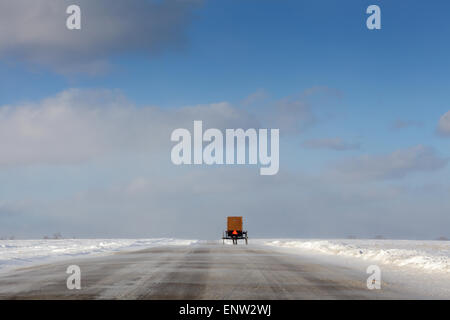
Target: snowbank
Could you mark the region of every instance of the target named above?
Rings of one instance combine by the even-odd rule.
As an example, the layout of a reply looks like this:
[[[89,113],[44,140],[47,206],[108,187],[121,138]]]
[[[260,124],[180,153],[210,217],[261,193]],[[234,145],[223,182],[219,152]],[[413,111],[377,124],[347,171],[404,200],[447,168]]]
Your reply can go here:
[[[402,267],[410,267],[427,271],[450,273],[450,241],[422,241],[400,240],[300,240],[296,239],[288,240],[282,240],[260,240],[266,245],[289,248],[293,248],[326,254],[350,257],[354,257]]]
[[[47,240],[0,240],[0,272],[13,267],[64,259],[85,255],[104,254],[122,250],[127,250],[166,245],[188,245],[198,242],[194,240],[164,239],[70,239],[56,240],[51,239]]]

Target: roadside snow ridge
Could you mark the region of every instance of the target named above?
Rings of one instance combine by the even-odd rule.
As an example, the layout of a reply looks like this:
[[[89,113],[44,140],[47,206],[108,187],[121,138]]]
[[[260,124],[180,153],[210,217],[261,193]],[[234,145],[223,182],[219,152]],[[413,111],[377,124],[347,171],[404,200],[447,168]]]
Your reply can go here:
[[[301,240],[293,239],[291,240],[265,240],[264,244],[272,246],[295,248],[332,255],[354,257],[404,267],[410,267],[424,270],[450,273],[450,241],[427,241],[405,240]]]

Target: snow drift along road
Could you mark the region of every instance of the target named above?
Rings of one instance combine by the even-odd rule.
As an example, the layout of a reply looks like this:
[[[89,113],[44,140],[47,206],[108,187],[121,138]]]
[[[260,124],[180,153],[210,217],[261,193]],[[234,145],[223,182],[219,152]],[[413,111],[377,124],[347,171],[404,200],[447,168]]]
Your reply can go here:
[[[149,247],[169,245],[190,245],[198,241],[192,240],[168,239],[163,238],[161,239],[83,239],[43,240],[0,240],[0,272],[11,267],[18,267],[37,263],[41,263],[76,257],[82,255],[94,255],[109,253],[124,250],[136,250]]]
[[[273,239],[269,240],[259,240],[259,242],[265,245],[288,248],[292,248],[331,255],[352,257],[379,262],[401,267],[411,267],[417,270],[439,272],[450,273],[450,241],[427,241],[405,240],[306,240],[294,239],[290,240],[286,239],[280,240]]]

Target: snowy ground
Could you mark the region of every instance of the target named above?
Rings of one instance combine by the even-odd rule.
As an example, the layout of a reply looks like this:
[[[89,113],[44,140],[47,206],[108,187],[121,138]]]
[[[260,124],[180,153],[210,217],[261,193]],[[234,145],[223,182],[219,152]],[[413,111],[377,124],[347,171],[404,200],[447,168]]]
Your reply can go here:
[[[353,277],[356,273],[363,280],[367,277],[366,270],[369,265],[378,265],[382,272],[382,287],[407,292],[413,292],[425,299],[435,298],[442,299],[450,299],[450,242],[444,241],[375,240],[345,240],[275,239],[250,239],[249,246],[268,246],[278,251],[293,254],[301,255],[305,261],[314,261],[323,266],[343,266]],[[104,255],[120,251],[138,250],[150,247],[161,246],[186,246],[205,242],[196,240],[162,239],[75,239],[73,240],[0,240],[0,272],[4,272],[15,268],[86,256]],[[218,245],[223,241],[217,241]]]
[[[82,256],[106,254],[124,250],[137,250],[149,247],[168,245],[190,245],[198,241],[192,240],[168,239],[161,239],[71,239],[55,240],[51,239],[47,240],[0,240],[0,272],[10,270],[11,268],[43,263]]]
[[[450,274],[450,241],[423,241],[401,240],[348,240],[338,239],[334,240],[286,239],[250,239],[251,243],[289,249],[289,252],[322,254],[326,256],[348,257],[399,267],[404,267],[427,273],[439,273]],[[83,239],[45,240],[0,240],[0,271],[9,266],[17,266],[56,259],[70,258],[82,255],[104,254],[124,250],[137,250],[141,248],[165,245],[191,245],[199,240],[191,240],[169,239]]]
[[[401,240],[324,240],[274,239],[272,240],[257,240],[262,244],[279,247],[297,249],[301,251],[307,251],[326,254],[332,256],[351,257],[399,267],[405,267],[426,272],[450,273],[450,241],[423,241]]]
[[[350,270],[360,270],[361,274],[366,274],[366,268],[371,265],[376,265],[381,268],[382,288],[389,288],[404,291],[416,292],[421,299],[450,299],[450,241],[381,240],[345,240],[339,239],[331,240],[281,239],[258,239],[251,242],[273,247],[283,252],[297,254],[314,259],[320,264],[344,266]]]

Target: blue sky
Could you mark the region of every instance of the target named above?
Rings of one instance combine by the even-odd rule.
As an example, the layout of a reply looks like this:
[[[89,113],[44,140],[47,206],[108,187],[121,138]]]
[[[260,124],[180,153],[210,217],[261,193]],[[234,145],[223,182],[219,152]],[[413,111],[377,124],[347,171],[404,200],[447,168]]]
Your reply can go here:
[[[203,101],[238,100],[259,88],[266,88],[276,97],[282,97],[306,88],[325,84],[330,87],[337,88],[359,100],[367,100],[368,93],[380,95],[386,99],[401,96],[403,102],[406,93],[414,100],[413,92],[428,90],[428,97],[445,98],[448,55],[450,48],[447,39],[449,28],[446,17],[446,13],[450,5],[441,0],[430,6],[423,1],[387,2],[377,1],[382,9],[382,31],[369,31],[365,25],[365,9],[372,1],[283,1],[277,4],[272,1],[207,1],[195,9],[195,17],[186,28],[188,38],[181,48],[151,58],[146,51],[135,51],[117,56],[111,53],[112,71],[95,77],[80,75],[57,75],[53,71],[17,62],[3,61],[1,73],[12,80],[2,83],[2,100],[8,103],[23,99],[37,99],[48,96],[68,87],[85,87],[120,88],[129,97],[139,104],[155,103],[159,105],[195,104]],[[392,109],[400,111],[411,108],[403,104]],[[16,93],[17,89],[22,92],[19,98]]]
[[[313,222],[308,228],[277,232],[276,236],[344,236],[351,231],[365,237],[384,232],[391,237],[439,237],[442,214],[450,203],[437,203],[434,198],[449,191],[447,162],[450,144],[447,131],[438,133],[439,121],[450,109],[450,54],[448,12],[450,8],[448,1],[436,1],[431,5],[425,1],[212,1],[158,2],[132,1],[129,6],[116,0],[118,11],[101,11],[102,2],[66,1],[59,4],[39,0],[37,6],[13,0],[1,7],[9,35],[0,35],[0,108],[12,107],[11,113],[4,118],[5,127],[15,128],[27,120],[34,126],[30,132],[50,132],[44,140],[24,138],[23,132],[4,131],[5,138],[37,153],[14,150],[1,168],[0,202],[7,212],[20,212],[17,216],[7,215],[10,227],[0,232],[29,236],[60,231],[89,236],[141,236],[145,233],[137,227],[141,216],[137,215],[123,233],[114,223],[106,233],[95,221],[88,229],[86,219],[99,212],[99,222],[107,211],[120,218],[124,212],[101,205],[124,185],[137,183],[149,188],[170,176],[176,186],[187,182],[182,178],[197,174],[166,164],[170,142],[149,133],[139,119],[148,119],[149,125],[170,127],[185,115],[201,116],[205,106],[221,102],[223,110],[243,115],[237,123],[208,111],[204,120],[223,125],[276,125],[280,110],[293,110],[291,117],[301,122],[296,128],[281,127],[281,177],[273,182],[273,189],[284,191],[271,203],[289,217],[298,205],[283,198],[297,190],[286,177],[298,174],[299,184],[312,179],[317,186],[308,201],[329,193],[328,209],[316,203],[304,207],[327,221],[327,212],[363,189],[379,200],[394,201],[381,191],[393,188],[402,194],[389,207],[398,217],[372,231],[369,220],[363,218],[337,233],[332,227],[315,229]],[[415,205],[408,202],[415,194],[416,188],[426,189],[429,194],[416,199],[416,207],[427,206],[434,212],[428,231],[413,230],[395,225]],[[58,24],[65,19],[64,4],[79,3],[83,14],[83,28],[74,36]],[[138,210],[168,211],[162,234],[170,235],[178,229],[174,225],[179,210],[163,203],[154,208],[142,199]],[[39,110],[43,113],[63,105],[68,113],[60,119],[71,122],[55,124],[47,117],[19,119],[23,113]],[[84,219],[71,215],[73,229],[57,217],[60,207],[77,199]],[[372,4],[381,6],[382,30],[367,30],[365,9]],[[89,134],[97,124],[103,129],[101,144],[105,152],[91,152],[99,146],[65,152],[70,145],[83,146],[94,140]],[[130,30],[121,30],[117,23],[109,35],[98,21],[124,21],[131,24]],[[269,219],[259,196],[252,196],[245,205]],[[358,183],[347,183],[343,163],[353,164]],[[349,201],[342,210],[370,212],[376,209]],[[187,216],[198,210],[200,195],[187,198]],[[235,195],[231,191],[208,201],[214,206]],[[28,218],[39,227],[35,233],[22,226]],[[37,11],[32,22],[21,23],[24,14]],[[129,122],[121,123],[116,117],[126,111]],[[159,190],[169,203],[176,195]],[[101,116],[88,116],[90,105]],[[64,142],[49,138],[60,135],[70,140]],[[127,111],[115,110],[116,105],[128,105]],[[223,213],[218,211],[213,218],[221,221]],[[85,133],[87,138],[79,142],[75,137]],[[40,18],[53,24],[49,30]],[[149,112],[149,105],[158,109],[156,114]],[[121,204],[134,202],[133,198],[125,198]],[[43,10],[46,6],[55,6],[52,12]],[[301,212],[293,220],[303,221]],[[85,194],[97,194],[95,201]],[[111,146],[108,139],[121,142]],[[212,170],[212,178],[222,174]],[[251,96],[255,96],[253,103],[246,103]],[[99,73],[94,68],[106,65]],[[241,182],[230,181],[230,187]],[[328,191],[330,183],[337,188]]]
[[[363,128],[356,126],[357,131],[377,131],[377,140],[381,131],[398,118],[433,123],[448,107],[448,59],[450,48],[446,35],[450,32],[445,13],[450,5],[441,0],[431,7],[422,1],[410,1],[406,2],[378,1],[382,9],[382,31],[369,31],[365,26],[365,9],[371,1],[283,1],[281,5],[268,1],[207,1],[195,10],[195,19],[186,27],[188,38],[182,48],[151,57],[145,52],[132,52],[108,57],[111,62],[110,71],[102,75],[92,76],[82,74],[58,75],[52,70],[19,62],[3,61],[0,70],[2,80],[0,91],[3,104],[16,103],[21,101],[41,99],[71,87],[84,88],[118,88],[131,100],[139,105],[153,104],[164,107],[172,107],[222,101],[238,102],[253,92],[263,89],[274,99],[292,95],[314,86],[325,86],[341,91],[344,97],[346,115],[353,124],[361,123]],[[362,117],[372,120],[362,122]]]

